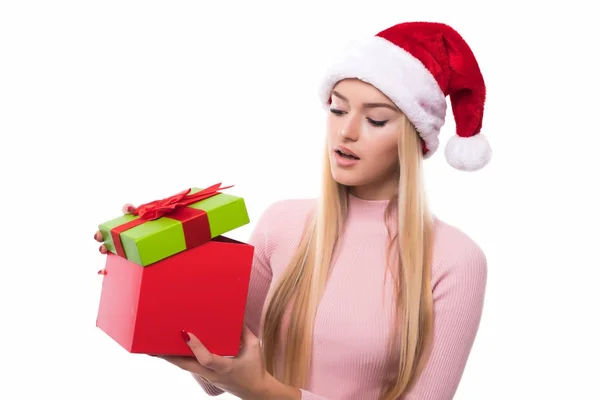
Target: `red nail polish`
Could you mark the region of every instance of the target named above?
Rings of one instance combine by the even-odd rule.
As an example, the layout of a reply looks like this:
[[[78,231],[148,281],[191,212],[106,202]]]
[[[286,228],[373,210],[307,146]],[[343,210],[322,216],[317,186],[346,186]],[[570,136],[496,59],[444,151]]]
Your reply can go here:
[[[187,342],[189,342],[191,338],[190,337],[188,333],[184,330],[182,330],[181,333],[183,339]]]

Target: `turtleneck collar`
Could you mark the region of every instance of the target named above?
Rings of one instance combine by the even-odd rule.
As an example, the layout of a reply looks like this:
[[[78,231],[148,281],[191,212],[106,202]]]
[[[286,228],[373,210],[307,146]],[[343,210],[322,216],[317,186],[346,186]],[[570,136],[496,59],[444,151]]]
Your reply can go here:
[[[346,222],[346,229],[350,232],[354,232],[363,235],[386,235],[388,225],[393,231],[396,224],[393,217],[396,213],[392,214],[391,219],[386,222],[385,217],[385,212],[390,200],[367,200],[348,193],[348,216]]]
[[[349,208],[351,212],[355,212],[373,214],[380,214],[384,212],[389,203],[389,200],[368,200],[360,198],[352,194],[348,193],[348,202]]]
[[[358,197],[352,194],[348,193],[348,216],[349,220],[359,221],[363,223],[367,222],[371,223],[380,224],[384,222],[385,211],[389,204],[390,200],[369,200]]]
[[[390,200],[369,200],[363,199],[349,193],[348,194],[348,220],[362,224],[366,222],[378,224],[384,222],[384,217],[386,209],[390,202]],[[390,216],[393,222],[397,215],[396,208],[394,208]],[[433,223],[438,224],[439,220],[436,215],[432,215]]]

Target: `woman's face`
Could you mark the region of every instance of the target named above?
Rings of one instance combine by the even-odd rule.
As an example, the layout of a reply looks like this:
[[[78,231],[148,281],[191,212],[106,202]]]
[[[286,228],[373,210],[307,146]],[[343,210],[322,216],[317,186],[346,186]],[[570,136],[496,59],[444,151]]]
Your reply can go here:
[[[327,122],[328,148],[332,176],[340,184],[352,187],[351,191],[363,198],[389,198],[396,190],[398,183],[399,164],[398,157],[398,135],[403,120],[401,112],[390,99],[373,86],[356,79],[347,79],[340,82],[333,88],[330,111]]]

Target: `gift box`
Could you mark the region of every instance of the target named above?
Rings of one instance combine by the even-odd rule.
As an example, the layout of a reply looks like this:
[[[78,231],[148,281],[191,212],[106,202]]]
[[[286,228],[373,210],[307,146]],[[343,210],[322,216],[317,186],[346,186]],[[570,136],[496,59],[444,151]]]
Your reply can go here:
[[[108,253],[104,269],[98,272],[103,276],[102,287],[96,325],[128,352],[158,355],[193,355],[181,336],[181,330],[186,330],[196,335],[212,353],[224,356],[237,356],[240,346],[254,247],[250,245],[220,235],[201,245],[164,259],[146,267],[112,253]]]
[[[99,225],[107,250],[142,266],[147,266],[176,254],[195,247],[250,222],[244,199],[240,197],[219,192],[230,187],[222,187],[218,184],[204,189],[192,188],[167,198],[147,203],[136,208],[130,205],[124,210],[125,214]]]

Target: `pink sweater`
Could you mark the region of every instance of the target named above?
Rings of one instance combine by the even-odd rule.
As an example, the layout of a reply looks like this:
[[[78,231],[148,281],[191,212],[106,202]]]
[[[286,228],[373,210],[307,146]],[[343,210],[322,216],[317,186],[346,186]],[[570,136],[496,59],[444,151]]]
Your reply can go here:
[[[382,378],[397,375],[398,349],[391,356],[387,344],[391,328],[390,310],[393,305],[391,279],[384,286],[385,258],[387,232],[382,218],[387,201],[366,201],[350,195],[350,209],[343,247],[336,261],[317,315],[314,335],[313,358],[309,383],[302,392],[304,400],[375,400],[381,394]],[[436,218],[436,239],[432,269],[432,282],[435,316],[433,349],[429,363],[413,389],[404,396],[402,400],[451,400],[456,392],[478,329],[483,306],[487,274],[486,258],[478,245],[464,233]],[[283,200],[272,205],[263,213],[248,241],[255,246],[255,257],[251,279],[246,315],[248,327],[257,334],[265,297],[268,291],[281,275],[299,241],[305,220],[315,200]],[[196,378],[207,394],[216,395],[224,392]]]

